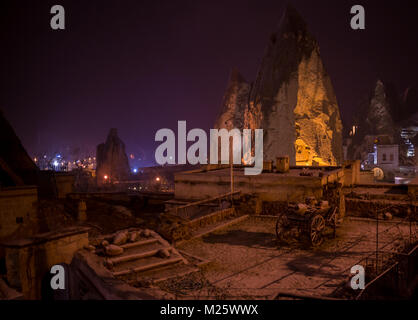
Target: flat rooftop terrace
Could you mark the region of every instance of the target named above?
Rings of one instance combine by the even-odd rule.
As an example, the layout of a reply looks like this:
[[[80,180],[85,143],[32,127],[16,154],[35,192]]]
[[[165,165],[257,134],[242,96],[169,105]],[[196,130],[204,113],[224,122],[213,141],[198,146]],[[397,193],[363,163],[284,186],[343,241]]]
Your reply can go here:
[[[258,195],[262,200],[269,201],[300,201],[311,195],[321,199],[324,186],[330,183],[337,182],[341,182],[344,176],[344,172],[342,168],[334,167],[310,167],[306,169],[302,167],[292,167],[287,173],[269,172],[264,172],[257,176],[245,175],[244,168],[234,168],[233,172],[234,186],[234,191],[240,191],[244,195]],[[231,187],[230,168],[224,168],[206,171],[205,169],[179,173],[175,175],[175,199],[204,199],[227,193],[231,191]]]
[[[284,173],[263,171],[260,175],[254,176],[246,176],[243,167],[234,167],[233,171],[235,176],[252,177],[291,177],[310,178],[307,176],[301,176],[304,170],[312,174],[311,178],[320,177],[320,172],[323,176],[329,176],[337,174],[343,169],[339,167],[291,167],[288,172]],[[230,168],[220,168],[222,169],[206,170],[202,169],[177,173],[175,176],[190,175],[220,176],[230,176]]]
[[[340,288],[347,283],[351,267],[361,262],[367,257],[374,257],[376,248],[376,222],[371,219],[347,219],[337,231],[337,238],[329,238],[318,248],[314,249],[307,247],[296,241],[283,246],[277,243],[275,232],[275,218],[250,216],[245,220],[199,238],[187,241],[178,247],[181,251],[210,261],[202,271],[201,277],[190,277],[167,284],[174,293],[178,289],[179,298],[194,298],[259,299],[273,299],[278,292],[287,292],[299,295],[311,295],[323,297],[337,297]],[[395,252],[408,243],[410,230],[409,224],[401,221],[381,221],[379,228],[379,252]],[[416,228],[414,228],[414,238],[416,238]],[[196,287],[190,284],[197,282]]]

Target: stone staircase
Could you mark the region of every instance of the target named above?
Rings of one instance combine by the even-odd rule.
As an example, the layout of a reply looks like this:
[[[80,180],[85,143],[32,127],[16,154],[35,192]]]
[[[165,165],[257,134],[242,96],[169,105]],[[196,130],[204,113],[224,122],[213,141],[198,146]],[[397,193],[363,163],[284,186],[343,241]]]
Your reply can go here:
[[[129,232],[138,232],[141,234],[137,240],[133,242],[129,242],[119,245],[123,249],[123,253],[119,255],[111,257],[109,256],[105,257],[105,264],[115,277],[123,280],[131,284],[150,284],[155,283],[179,276],[183,276],[198,270],[198,268],[190,263],[178,251],[159,235],[153,231],[149,230],[129,230]]]

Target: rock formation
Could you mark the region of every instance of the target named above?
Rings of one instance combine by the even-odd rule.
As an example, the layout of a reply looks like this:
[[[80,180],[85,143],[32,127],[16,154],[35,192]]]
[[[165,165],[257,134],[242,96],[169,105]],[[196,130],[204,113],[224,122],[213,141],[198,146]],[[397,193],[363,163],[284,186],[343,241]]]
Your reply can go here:
[[[240,101],[239,105],[232,99],[226,100],[233,103],[227,108],[223,108],[224,112],[218,118],[217,124],[227,119],[234,119],[233,123],[237,125],[244,121],[244,128],[259,129],[264,129],[264,159],[273,160],[279,156],[289,155],[291,165],[311,165],[315,163],[326,165],[337,165],[342,163],[342,126],[339,109],[330,79],[321,60],[318,43],[312,35],[308,32],[306,24],[293,7],[288,6],[276,32],[271,36],[255,82],[249,93],[247,103]],[[246,105],[243,116],[241,110]],[[234,116],[230,116],[234,112],[238,113]],[[246,89],[248,85],[240,87]],[[247,90],[240,90],[244,94]]]
[[[243,115],[248,105],[248,99],[249,95],[250,87],[249,83],[245,80],[238,70],[234,68],[231,73],[230,78],[225,95],[224,95],[221,112],[219,114],[214,127],[216,129],[220,129],[225,128],[229,130],[236,128],[242,130],[244,125],[244,119]]]
[[[394,114],[397,108],[395,104],[389,99],[390,95],[388,91],[388,86],[378,79],[374,91],[368,107],[366,110],[368,110],[366,116],[365,126],[368,133],[374,135],[385,135],[389,136],[393,140],[395,135],[394,118]]]
[[[410,145],[416,145],[417,141],[418,121],[418,96],[416,87],[412,86],[407,89],[401,98],[392,84],[379,80],[375,84],[373,91],[367,99],[357,107],[357,112],[359,115],[358,124],[359,128],[352,138],[352,142],[348,149],[348,159],[366,159],[368,154],[374,152],[373,148],[375,144],[398,144],[400,148],[400,163],[403,165],[410,165],[416,160],[407,155]]]
[[[34,185],[38,184],[38,176],[39,170],[27,153],[14,131],[0,110],[0,186]]]
[[[111,129],[107,138],[106,142],[97,146],[97,153],[96,157],[97,161],[97,166],[96,170],[97,182],[99,185],[107,182],[123,180],[129,177],[130,169],[128,158],[125,151],[125,146],[121,139],[117,136],[117,129]]]

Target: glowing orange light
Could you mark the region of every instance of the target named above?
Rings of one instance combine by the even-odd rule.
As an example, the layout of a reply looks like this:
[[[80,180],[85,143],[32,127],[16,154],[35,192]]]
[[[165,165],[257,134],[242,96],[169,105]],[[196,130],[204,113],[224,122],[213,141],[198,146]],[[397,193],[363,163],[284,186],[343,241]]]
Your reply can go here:
[[[158,177],[157,176],[156,181],[160,181],[160,178]]]
[[[107,180],[108,179],[108,175],[104,175],[104,179]]]

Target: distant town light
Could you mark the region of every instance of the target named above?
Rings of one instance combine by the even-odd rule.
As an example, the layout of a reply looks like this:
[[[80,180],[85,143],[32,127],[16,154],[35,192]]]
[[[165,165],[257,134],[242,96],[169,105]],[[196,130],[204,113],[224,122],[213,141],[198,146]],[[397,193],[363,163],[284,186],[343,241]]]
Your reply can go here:
[[[57,163],[59,162],[55,160],[53,164],[56,168],[57,167],[59,163]]]
[[[157,177],[156,180],[158,183],[160,181],[160,177]]]
[[[109,176],[108,178],[108,175],[104,175],[104,179],[107,180],[108,180]]]
[[[133,173],[137,173],[138,171],[137,167],[136,169],[135,167],[133,170]]]

